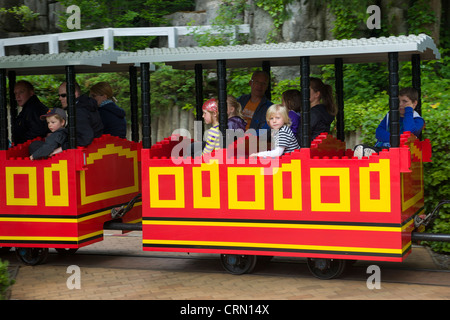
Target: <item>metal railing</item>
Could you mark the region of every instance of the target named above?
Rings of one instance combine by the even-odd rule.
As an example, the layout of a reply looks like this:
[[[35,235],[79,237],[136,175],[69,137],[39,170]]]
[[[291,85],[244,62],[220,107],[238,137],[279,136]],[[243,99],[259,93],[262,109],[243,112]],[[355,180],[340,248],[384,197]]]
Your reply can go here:
[[[185,26],[163,27],[149,27],[127,28],[107,28],[79,31],[60,33],[0,39],[0,56],[5,56],[5,47],[9,46],[26,45],[42,43],[48,43],[48,53],[59,53],[59,42],[64,41],[97,38],[103,38],[103,49],[114,50],[114,38],[126,36],[168,36],[168,48],[176,48],[178,43],[178,37],[181,36],[191,35],[195,33],[203,34],[209,32],[212,34],[217,34],[224,32],[233,34],[232,38],[236,38],[239,33],[249,34],[251,27],[247,24],[226,28],[220,31],[212,26]]]

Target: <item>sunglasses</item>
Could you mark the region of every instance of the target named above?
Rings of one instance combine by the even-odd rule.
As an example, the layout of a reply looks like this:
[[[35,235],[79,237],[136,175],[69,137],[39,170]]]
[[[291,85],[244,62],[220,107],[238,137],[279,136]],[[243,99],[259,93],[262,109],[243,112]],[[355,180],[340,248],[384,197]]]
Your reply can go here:
[[[65,93],[61,94],[58,94],[59,97],[66,98],[67,96],[67,94]]]

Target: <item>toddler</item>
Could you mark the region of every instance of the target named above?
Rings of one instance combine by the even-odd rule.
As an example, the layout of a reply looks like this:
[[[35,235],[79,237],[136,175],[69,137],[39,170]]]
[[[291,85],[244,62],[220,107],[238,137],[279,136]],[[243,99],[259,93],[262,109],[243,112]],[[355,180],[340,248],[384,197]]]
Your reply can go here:
[[[301,99],[301,94],[299,90],[292,89],[285,91],[282,95],[282,104],[288,108],[289,112],[288,114],[291,121],[291,124],[290,128],[293,134],[297,136],[298,128],[300,123],[300,119]]]
[[[299,145],[296,138],[292,132],[290,128],[290,119],[288,115],[288,111],[286,107],[279,104],[275,104],[270,107],[267,111],[266,115],[266,119],[271,129],[272,135],[272,142],[275,147],[272,150],[251,154],[250,157],[275,157],[283,155],[283,154],[292,152],[297,149],[301,149]]]
[[[43,158],[55,154],[55,150],[59,148],[65,141],[66,143],[68,133],[65,127],[66,123],[66,114],[64,110],[60,108],[55,108],[48,111],[47,114],[40,116],[41,120],[47,120],[48,127],[51,132],[45,139],[45,141],[35,141],[30,144],[29,149],[30,155],[31,153],[30,160],[35,160]]]
[[[203,112],[203,118],[206,124],[211,124],[212,126],[207,132],[206,143],[203,149],[202,155],[209,153],[216,149],[220,149],[220,135],[218,115],[218,104],[217,100],[213,98],[209,100],[204,103],[202,108]]]
[[[236,130],[239,129],[245,130],[247,123],[244,119],[242,113],[242,108],[240,104],[234,96],[228,95],[227,98],[227,109],[228,119],[227,128]]]

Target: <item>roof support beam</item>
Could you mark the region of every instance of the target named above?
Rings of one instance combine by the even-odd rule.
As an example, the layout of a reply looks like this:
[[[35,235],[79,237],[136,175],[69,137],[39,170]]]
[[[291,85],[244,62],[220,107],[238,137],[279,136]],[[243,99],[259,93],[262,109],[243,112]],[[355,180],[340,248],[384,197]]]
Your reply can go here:
[[[337,118],[336,116],[337,121],[336,125],[337,129],[337,138],[342,141],[345,141],[345,137],[344,130],[345,126],[344,121],[344,101],[343,78],[343,58],[335,58],[335,83],[336,101],[338,109]]]
[[[77,148],[76,123],[76,110],[75,106],[76,102],[75,93],[75,73],[74,66],[70,65],[65,67],[66,73],[66,86],[67,100],[68,120],[69,142],[69,149],[73,149]]]
[[[143,136],[142,140],[143,148],[148,150],[151,146],[151,126],[150,103],[150,73],[149,69],[150,65],[149,63],[141,63],[140,67],[141,69],[141,90],[142,102],[141,100],[142,106],[142,136]]]
[[[389,114],[390,145],[395,148],[400,146],[400,134],[399,111],[399,69],[398,52],[389,52],[388,55],[389,63],[388,61],[389,73],[389,105],[390,109]]]
[[[301,90],[302,96],[301,121],[301,137],[300,146],[303,148],[310,148],[311,143],[310,120],[310,61],[310,57],[300,57]]]
[[[7,99],[6,76],[6,69],[0,69],[0,150],[8,150],[8,135],[7,114]]]

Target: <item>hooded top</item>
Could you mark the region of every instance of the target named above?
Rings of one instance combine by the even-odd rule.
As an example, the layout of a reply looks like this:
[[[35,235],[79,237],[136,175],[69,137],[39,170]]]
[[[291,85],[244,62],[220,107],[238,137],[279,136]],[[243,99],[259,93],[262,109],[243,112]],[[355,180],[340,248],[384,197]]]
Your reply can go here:
[[[76,122],[77,144],[79,146],[86,146],[92,143],[93,139],[99,137],[103,134],[103,126],[98,109],[97,102],[93,99],[85,95],[80,95],[76,100]],[[67,141],[63,146],[63,149],[67,149],[69,145]]]
[[[335,120],[335,116],[329,114],[326,109],[326,105],[320,104],[311,108],[310,115],[311,140],[312,142],[320,133],[325,132],[329,133],[331,123]],[[297,140],[301,142],[301,137],[302,133],[301,126],[299,126],[297,134]]]
[[[125,139],[127,130],[127,123],[125,118],[126,112],[121,108],[117,106],[114,102],[110,100],[106,100],[99,105],[99,111],[102,122],[104,126],[103,133],[108,134],[119,137]]]
[[[13,136],[15,144],[20,144],[37,137],[45,137],[49,131],[48,127],[46,122],[40,120],[40,116],[44,115],[48,112],[48,108],[40,101],[36,95],[32,95],[23,106],[22,111],[18,115],[15,122],[13,129]]]

